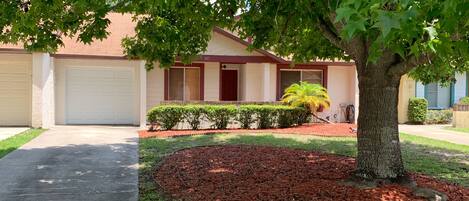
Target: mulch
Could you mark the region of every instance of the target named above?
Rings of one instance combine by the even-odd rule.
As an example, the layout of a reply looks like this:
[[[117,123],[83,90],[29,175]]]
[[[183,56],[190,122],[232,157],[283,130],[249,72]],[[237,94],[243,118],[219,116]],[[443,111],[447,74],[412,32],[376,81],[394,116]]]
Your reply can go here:
[[[235,129],[215,130],[211,129],[193,130],[177,130],[155,131],[149,131],[145,130],[139,131],[140,138],[161,137],[173,137],[177,136],[200,135],[222,133],[269,133],[290,134],[311,135],[331,137],[356,137],[356,133],[352,132],[351,128],[355,129],[358,127],[354,124],[338,123],[332,124],[316,123],[312,123],[290,128],[261,129]]]
[[[422,198],[413,196],[411,190],[405,187],[397,185],[384,185],[370,189],[361,189],[343,184],[340,182],[349,177],[355,166],[354,158],[342,156],[309,151],[270,147],[242,145],[238,146],[218,146],[200,147],[182,150],[167,157],[160,165],[154,174],[154,178],[161,190],[171,198],[183,200],[234,200],[238,201],[261,200],[385,200],[425,200]],[[469,189],[440,181],[432,178],[417,174],[412,174],[413,179],[422,187],[428,187],[444,193],[448,196],[449,200],[456,201],[469,200]]]

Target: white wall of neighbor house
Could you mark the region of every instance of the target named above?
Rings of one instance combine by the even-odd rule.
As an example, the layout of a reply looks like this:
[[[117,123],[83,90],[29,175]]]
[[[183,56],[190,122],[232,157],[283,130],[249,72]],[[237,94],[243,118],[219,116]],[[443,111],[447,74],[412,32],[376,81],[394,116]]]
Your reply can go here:
[[[331,99],[331,105],[330,109],[324,111],[323,116],[329,116],[331,121],[340,122],[345,121],[345,106],[352,104],[357,108],[356,101],[356,93],[355,68],[351,66],[328,66],[328,80],[327,86],[329,95]]]
[[[456,103],[463,97],[467,96],[467,90],[468,92],[467,85],[467,78],[466,73],[464,73],[456,74],[456,82],[454,85],[454,103]]]
[[[141,109],[141,104],[146,105],[146,100],[141,99],[141,90],[142,84],[140,81],[139,77],[143,75],[142,70],[142,65],[141,61],[118,60],[84,59],[63,59],[55,58],[55,65],[56,73],[55,104],[56,116],[55,118],[56,124],[66,124],[66,98],[67,94],[66,87],[67,68],[71,67],[78,68],[92,68],[96,67],[101,68],[133,68],[133,86],[134,91],[133,96],[133,112],[132,116],[134,125],[140,125],[142,117]]]
[[[54,65],[49,54],[47,53],[34,52],[32,55],[32,81],[33,85],[32,90],[32,116],[31,127],[39,127],[48,128],[54,124],[54,116],[55,112],[54,99]]]
[[[207,101],[218,101],[220,97],[220,63],[218,62],[205,62],[204,65],[204,95],[204,100]]]

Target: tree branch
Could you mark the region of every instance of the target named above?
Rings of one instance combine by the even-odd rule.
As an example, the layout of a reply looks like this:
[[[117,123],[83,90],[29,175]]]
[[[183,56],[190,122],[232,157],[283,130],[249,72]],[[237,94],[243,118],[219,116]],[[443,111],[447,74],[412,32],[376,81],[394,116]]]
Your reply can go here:
[[[339,48],[343,50],[345,50],[345,47],[341,39],[340,38],[327,23],[324,19],[320,18],[318,18],[318,25],[319,29],[323,36],[327,39],[334,45]]]
[[[397,75],[399,77],[407,73],[415,67],[421,65],[431,63],[431,60],[434,58],[435,54],[431,53],[430,54],[422,53],[423,54],[417,56],[415,55],[411,55],[401,62],[391,66],[387,71],[387,75],[392,77]]]

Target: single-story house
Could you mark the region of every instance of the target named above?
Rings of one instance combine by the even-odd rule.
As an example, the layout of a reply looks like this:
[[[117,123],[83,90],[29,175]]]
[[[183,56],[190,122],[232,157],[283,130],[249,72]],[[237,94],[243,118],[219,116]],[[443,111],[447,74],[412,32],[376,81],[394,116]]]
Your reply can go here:
[[[449,86],[442,86],[438,83],[432,83],[424,85],[420,82],[414,80],[408,76],[404,76],[401,80],[400,96],[399,109],[399,123],[405,123],[408,121],[407,117],[407,113],[409,98],[416,97],[425,98],[428,102],[428,109],[433,109],[438,110],[445,109],[449,109],[463,97],[469,96],[469,72],[466,72],[455,75],[456,81]]]
[[[292,83],[303,80],[324,85],[329,91],[332,101],[332,107],[321,114],[333,121],[340,122],[345,120],[345,106],[350,105],[358,106],[358,90],[355,66],[350,62],[315,62],[297,65],[294,69],[289,67],[289,62],[264,50],[246,51],[248,42],[223,29],[215,28],[206,52],[191,64],[176,63],[169,69],[161,69],[156,62],[155,69],[147,72],[144,67],[145,62],[137,59],[131,60],[126,58],[121,47],[121,38],[134,33],[134,24],[129,15],[111,14],[110,36],[105,40],[86,45],[81,44],[72,39],[64,39],[65,46],[52,54],[41,52],[28,53],[16,45],[0,45],[0,126],[16,126],[49,127],[53,125],[76,124],[146,125],[146,111],[165,100],[200,101],[277,101],[282,95],[283,89]]]

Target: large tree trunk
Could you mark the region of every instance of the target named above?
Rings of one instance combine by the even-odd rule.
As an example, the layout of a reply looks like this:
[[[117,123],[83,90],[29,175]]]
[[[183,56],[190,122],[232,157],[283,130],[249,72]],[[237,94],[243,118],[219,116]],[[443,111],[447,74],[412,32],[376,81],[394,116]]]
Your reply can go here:
[[[405,177],[405,172],[401,155],[398,127],[398,115],[397,108],[398,102],[399,80],[395,77],[392,82],[386,77],[384,69],[379,70],[375,65],[372,72],[362,73],[359,77],[360,102],[358,122],[358,144],[357,167],[357,177],[368,179],[384,179],[394,181]]]

